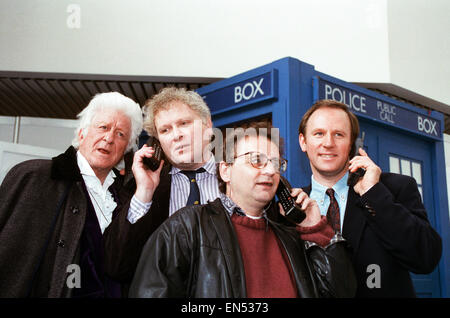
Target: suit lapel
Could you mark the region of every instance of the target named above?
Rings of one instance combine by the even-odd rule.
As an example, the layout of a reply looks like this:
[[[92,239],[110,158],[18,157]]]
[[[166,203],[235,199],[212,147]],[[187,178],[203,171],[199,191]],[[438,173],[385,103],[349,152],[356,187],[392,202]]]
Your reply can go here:
[[[158,200],[158,205],[159,203],[161,209],[166,209],[167,211],[167,216],[165,217],[168,217],[169,208],[170,204],[171,180],[171,174],[169,174],[171,167],[172,166],[165,166],[161,173],[160,182],[160,183],[157,189],[159,190],[157,194],[158,194],[157,198],[159,198]]]
[[[151,209],[152,217],[152,225],[155,229],[166,220],[169,216],[170,203],[171,181],[171,176],[169,173],[171,166],[169,165],[163,168],[161,172],[160,178],[160,182],[154,194],[154,200]]]
[[[344,219],[343,227],[343,231],[342,235],[349,243],[353,249],[354,253],[357,251],[359,244],[362,232],[365,226],[365,219],[361,208],[358,203],[360,198],[358,194],[357,195],[351,187],[348,192],[348,196]]]

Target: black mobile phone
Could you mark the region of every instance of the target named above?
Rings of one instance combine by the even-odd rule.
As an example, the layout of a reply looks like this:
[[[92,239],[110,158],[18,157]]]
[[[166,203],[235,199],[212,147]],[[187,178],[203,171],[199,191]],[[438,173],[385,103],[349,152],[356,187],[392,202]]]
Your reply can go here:
[[[297,224],[301,223],[306,217],[306,214],[296,202],[295,204],[295,200],[290,193],[292,188],[287,179],[280,175],[280,181],[277,189],[276,194],[285,212],[285,217],[289,220]]]
[[[361,177],[363,177],[366,171],[362,168],[358,168],[355,172],[349,174],[347,182],[347,186],[354,187]],[[355,141],[355,152],[352,157],[352,158],[357,155],[358,155],[358,152],[359,148],[363,148],[364,142],[365,132],[362,132],[362,136]]]
[[[146,142],[147,146],[148,146],[152,147],[155,151],[152,157],[150,158],[145,157],[143,158],[143,162],[147,167],[153,171],[156,171],[159,167],[161,160],[165,160],[165,155],[159,142],[157,138],[153,136],[149,136],[149,137]]]
[[[364,176],[365,172],[366,171],[362,168],[358,168],[355,172],[349,174],[348,180],[347,181],[347,185],[351,187],[354,187],[360,178]]]

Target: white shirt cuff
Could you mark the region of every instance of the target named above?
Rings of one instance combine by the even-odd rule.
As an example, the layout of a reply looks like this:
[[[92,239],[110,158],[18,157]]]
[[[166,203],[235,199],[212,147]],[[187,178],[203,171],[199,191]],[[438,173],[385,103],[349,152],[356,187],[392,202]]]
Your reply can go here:
[[[128,212],[127,219],[131,224],[135,223],[148,212],[152,204],[152,201],[151,201],[147,203],[143,203],[138,199],[134,196],[133,196],[131,200],[130,205]]]

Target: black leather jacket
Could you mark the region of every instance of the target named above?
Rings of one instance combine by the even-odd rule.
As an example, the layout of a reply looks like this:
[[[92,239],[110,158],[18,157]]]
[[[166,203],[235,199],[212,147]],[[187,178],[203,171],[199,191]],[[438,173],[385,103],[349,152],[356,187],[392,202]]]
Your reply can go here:
[[[144,247],[129,293],[130,297],[202,297],[241,298],[246,297],[245,273],[238,241],[229,215],[219,199],[207,204],[183,208],[163,223],[152,235]],[[304,243],[295,229],[268,220],[269,224],[285,249],[294,273],[299,297],[353,297],[356,287],[352,265],[347,253],[344,240],[333,244],[324,249],[316,245],[306,250]]]

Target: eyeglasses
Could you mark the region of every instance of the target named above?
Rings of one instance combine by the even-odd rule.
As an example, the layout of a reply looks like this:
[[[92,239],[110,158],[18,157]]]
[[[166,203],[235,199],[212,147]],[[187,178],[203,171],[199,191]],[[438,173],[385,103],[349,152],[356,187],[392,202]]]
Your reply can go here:
[[[248,152],[241,155],[234,157],[235,159],[242,156],[246,156],[246,160],[248,164],[249,163],[254,167],[258,169],[262,169],[266,166],[269,161],[271,162],[275,170],[282,173],[286,171],[287,167],[287,160],[283,158],[270,158],[270,159],[264,154],[257,152]]]

